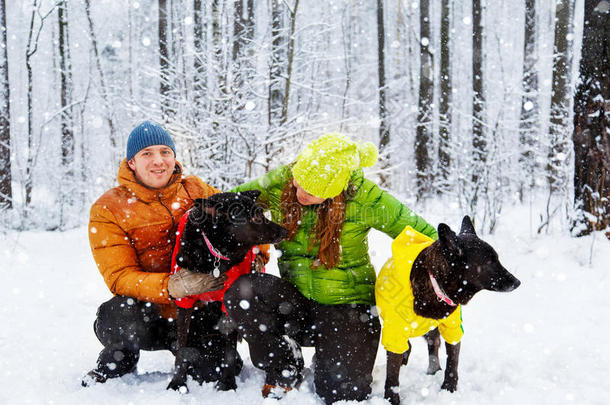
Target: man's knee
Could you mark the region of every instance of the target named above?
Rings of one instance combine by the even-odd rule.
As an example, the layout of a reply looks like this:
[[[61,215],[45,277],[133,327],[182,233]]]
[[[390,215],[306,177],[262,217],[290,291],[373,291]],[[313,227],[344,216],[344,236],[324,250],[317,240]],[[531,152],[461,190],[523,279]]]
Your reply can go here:
[[[116,296],[100,305],[97,312],[97,317],[94,323],[95,334],[104,346],[117,345],[123,343],[127,346],[135,346],[134,341],[146,333],[149,322],[158,315],[150,303],[142,302],[130,297],[120,296]]]

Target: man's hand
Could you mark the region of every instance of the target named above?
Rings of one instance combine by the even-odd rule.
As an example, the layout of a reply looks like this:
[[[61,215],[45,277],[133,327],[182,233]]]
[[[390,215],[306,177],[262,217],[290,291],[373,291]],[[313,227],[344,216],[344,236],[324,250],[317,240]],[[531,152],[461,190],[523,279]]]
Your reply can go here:
[[[176,273],[170,276],[168,284],[168,292],[170,296],[175,299],[181,298],[192,295],[196,295],[211,291],[222,289],[227,278],[225,274],[221,274],[218,278],[213,275],[194,272],[183,268]]]

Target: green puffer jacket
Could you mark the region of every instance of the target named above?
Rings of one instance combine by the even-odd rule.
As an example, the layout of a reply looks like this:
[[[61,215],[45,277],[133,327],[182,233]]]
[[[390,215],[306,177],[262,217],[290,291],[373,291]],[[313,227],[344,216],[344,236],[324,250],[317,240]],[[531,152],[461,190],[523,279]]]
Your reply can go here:
[[[352,175],[350,181],[354,192],[352,197],[346,202],[346,216],[341,235],[340,241],[342,256],[336,268],[328,269],[322,265],[312,270],[311,265],[317,256],[319,244],[309,249],[309,239],[314,227],[316,218],[316,206],[304,206],[300,228],[293,240],[281,242],[277,247],[282,251],[278,261],[281,276],[294,284],[303,295],[322,304],[367,304],[372,305],[376,302],[374,293],[376,277],[375,270],[370,261],[367,236],[370,229],[375,228],[394,238],[408,225],[420,232],[435,239],[437,238],[437,230],[396,199],[369,180],[364,178],[362,170],[357,170]],[[261,191],[259,201],[267,205],[275,222],[281,223],[280,198],[284,187],[292,178],[290,166],[282,166],[255,180],[237,187],[234,192],[256,189]]]

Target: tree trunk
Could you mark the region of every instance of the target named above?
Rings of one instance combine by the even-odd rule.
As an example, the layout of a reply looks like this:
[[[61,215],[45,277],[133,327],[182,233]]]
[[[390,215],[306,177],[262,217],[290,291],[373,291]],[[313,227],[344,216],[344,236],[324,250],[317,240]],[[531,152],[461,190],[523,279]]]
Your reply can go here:
[[[552,90],[550,113],[549,141],[550,145],[547,168],[547,179],[552,192],[560,190],[566,185],[566,180],[561,172],[561,168],[564,164],[567,148],[569,121],[569,111],[570,95],[569,86],[571,71],[571,59],[570,48],[571,42],[567,36],[570,32],[571,14],[571,0],[563,0],[556,3],[554,53],[555,57],[553,65]]]
[[[169,90],[170,92],[169,65],[168,36],[168,9],[167,0],[158,0],[158,36],[159,50],[160,72],[160,84],[161,112],[163,121],[167,122],[170,115],[170,111]]]
[[[575,160],[574,185],[574,194],[577,213],[573,231],[578,236],[586,235],[596,230],[605,231],[606,238],[610,239],[610,110],[610,16],[607,2],[596,0],[585,0],[584,24],[579,76],[579,81],[574,100],[574,125],[573,140]]]
[[[12,197],[12,189],[11,184],[12,180],[11,169],[11,144],[10,121],[10,94],[8,56],[7,51],[8,47],[7,40],[7,28],[5,0],[0,0],[0,26],[5,28],[0,30],[0,211],[12,208],[13,204]]]
[[[32,9],[28,34],[28,39],[25,52],[25,61],[27,76],[27,155],[26,170],[24,182],[25,194],[25,212],[27,216],[27,208],[31,205],[33,186],[33,182],[32,175],[34,158],[33,145],[33,76],[31,60],[32,56],[37,52],[38,36],[34,34],[34,24],[38,6],[37,0],[33,0]],[[38,32],[42,29],[41,25]]]
[[[271,0],[271,59],[269,65],[269,85],[268,108],[268,123],[271,130],[275,129],[280,126],[282,115],[282,107],[284,103],[284,81],[282,80],[283,68],[283,63],[286,59],[283,36],[284,27],[283,14],[283,6],[279,0]]]
[[[212,36],[214,62],[215,66],[214,69],[215,75],[214,79],[217,90],[214,96],[214,112],[215,116],[212,126],[215,135],[220,136],[222,118],[226,112],[227,108],[227,101],[228,95],[226,71],[226,67],[223,58],[223,47],[222,16],[222,2],[219,0],[213,0],[211,4]]]
[[[284,125],[288,121],[289,105],[291,86],[292,74],[294,58],[294,51],[295,45],[294,38],[296,27],[296,16],[299,4],[299,0],[295,0],[293,8],[289,10],[290,26],[287,54],[287,69],[285,82],[280,125]]]
[[[100,94],[101,94],[106,112],[106,119],[110,134],[109,138],[113,151],[113,155],[117,153],[118,142],[116,138],[117,136],[113,118],[112,110],[105,81],[104,73],[101,64],[98,47],[97,40],[91,15],[91,11],[90,0],[85,0],[85,10],[88,22],[89,33],[96,66],[100,79]]]
[[[381,157],[381,166],[382,171],[380,177],[380,185],[383,187],[388,187],[389,180],[386,172],[390,165],[390,157],[388,154],[388,150],[390,142],[390,133],[387,115],[387,103],[385,65],[385,36],[384,13],[383,0],[377,0],[377,23],[378,53],[378,93],[379,103],[378,107],[379,113],[379,153]]]
[[[433,59],[430,50],[430,9],[428,0],[422,0],[420,3],[420,71],[418,119],[417,131],[415,141],[415,155],[417,171],[417,176],[418,199],[429,193],[431,189],[432,179],[432,172],[430,169],[430,161],[428,151],[431,135],[432,116],[433,112],[432,108],[434,93],[434,74]]]
[[[485,184],[479,184],[481,175],[486,170],[487,150],[487,143],[484,125],[486,121],[485,112],[484,75],[483,65],[484,59],[483,50],[484,36],[482,0],[473,0],[472,10],[473,18],[473,50],[472,59],[473,79],[473,160],[472,183],[475,190],[471,200],[472,207],[476,207],[478,197],[479,193],[484,192]]]
[[[203,18],[202,0],[193,0],[194,20],[193,34],[194,42],[194,52],[195,50],[194,61],[193,88],[195,105],[198,107],[195,110],[195,121],[197,121],[204,102],[207,91],[207,70],[205,66],[206,59],[207,25]]]
[[[245,98],[249,96],[245,87],[250,87],[250,81],[254,79],[252,72],[255,70],[253,58],[248,56],[248,48],[251,46],[254,39],[254,4],[253,0],[243,1],[245,0],[235,0],[234,5],[233,44],[232,52],[233,70],[233,95],[238,97],[240,100],[234,100],[234,104],[237,104],[237,108],[241,109],[245,103]]]
[[[525,0],[524,48],[522,83],[522,97],[519,128],[519,135],[521,150],[519,159],[522,176],[519,187],[519,195],[522,202],[525,189],[531,190],[534,186],[534,182],[536,174],[535,152],[536,134],[539,128],[538,78],[537,68],[538,56],[537,41],[536,0]]]
[[[60,226],[62,229],[65,225],[65,219],[64,210],[66,209],[70,211],[73,205],[71,198],[74,194],[74,142],[72,100],[72,80],[70,50],[69,45],[68,13],[66,1],[62,0],[58,5],[58,43],[60,74],[61,135],[62,166],[64,173],[62,180],[62,186],[60,190],[60,202],[61,206],[60,219]]]
[[[441,23],[440,38],[441,42],[440,79],[439,112],[440,125],[439,126],[439,160],[440,192],[448,187],[448,181],[451,162],[450,147],[451,111],[452,90],[450,37],[451,21],[451,0],[442,0],[441,7]]]

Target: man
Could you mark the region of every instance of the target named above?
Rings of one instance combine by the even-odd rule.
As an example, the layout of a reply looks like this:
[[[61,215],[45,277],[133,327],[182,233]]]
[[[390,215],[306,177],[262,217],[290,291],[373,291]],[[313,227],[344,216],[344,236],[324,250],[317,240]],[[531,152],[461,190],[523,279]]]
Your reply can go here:
[[[193,199],[206,197],[219,191],[195,176],[183,176],[181,164],[177,162],[174,142],[168,132],[158,124],[146,120],[132,131],[127,142],[126,157],[120,165],[118,176],[119,185],[103,194],[93,205],[90,212],[89,233],[90,244],[96,264],[114,297],[99,307],[93,329],[104,348],[100,353],[95,367],[83,379],[82,384],[86,386],[119,377],[136,369],[140,350],[173,350],[176,338],[175,315],[176,309],[171,300],[223,288],[225,278],[182,270],[171,276],[169,271],[177,226],[182,216],[193,204]],[[221,337],[216,325],[221,316],[220,303],[212,303],[196,310],[189,331],[189,346],[206,348],[203,357],[209,373],[200,377],[209,382],[218,379],[222,356]]]

